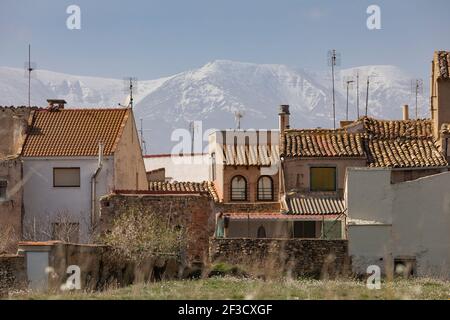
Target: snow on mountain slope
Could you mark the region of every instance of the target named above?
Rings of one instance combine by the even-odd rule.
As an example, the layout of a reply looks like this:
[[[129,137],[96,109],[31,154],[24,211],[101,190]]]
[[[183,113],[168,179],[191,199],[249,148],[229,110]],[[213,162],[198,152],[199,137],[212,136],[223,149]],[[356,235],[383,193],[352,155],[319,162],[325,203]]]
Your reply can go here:
[[[180,127],[188,130],[190,121],[201,120],[203,133],[209,128],[234,128],[234,112],[238,110],[243,111],[245,115],[241,122],[243,128],[277,128],[278,104],[289,104],[291,108],[291,127],[333,127],[330,72],[313,72],[281,65],[244,63],[222,60],[217,60],[197,69],[184,72],[169,77],[153,80],[139,81],[137,91],[134,95],[136,120],[143,119],[148,152],[168,152],[177,143],[170,140],[172,131]],[[414,115],[414,99],[410,89],[411,77],[395,66],[364,66],[356,68],[338,70],[336,74],[336,108],[337,122],[345,119],[346,95],[343,79],[359,71],[360,79],[360,115],[365,113],[366,84],[367,74],[371,75],[368,114],[380,118],[397,119],[401,117],[401,105],[408,103],[412,108],[410,115]],[[87,107],[116,106],[127,99],[124,80],[77,76],[41,70],[37,70],[32,81],[32,104],[45,105],[48,98],[62,98],[68,102],[68,107]],[[27,105],[27,89],[28,83],[23,70],[3,67],[0,70],[0,105]],[[349,114],[351,119],[356,118],[355,87],[349,93]],[[421,117],[427,115],[427,89],[419,100]]]

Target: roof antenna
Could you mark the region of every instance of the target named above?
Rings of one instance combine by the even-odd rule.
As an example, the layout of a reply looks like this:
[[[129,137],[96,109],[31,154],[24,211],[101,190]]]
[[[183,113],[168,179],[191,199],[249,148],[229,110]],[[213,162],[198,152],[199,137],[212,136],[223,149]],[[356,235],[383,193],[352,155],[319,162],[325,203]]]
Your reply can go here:
[[[422,94],[423,94],[423,80],[421,79],[415,79],[411,81],[411,91],[414,95],[415,93],[415,118],[418,119],[418,96]]]
[[[141,146],[143,154],[146,155],[147,153],[146,145],[146,141],[144,139],[144,130],[145,132],[143,125],[143,120],[144,119],[140,118],[140,128],[139,132],[140,134]]]
[[[136,88],[137,90],[137,78],[132,77],[128,77],[124,79],[124,92],[129,94],[128,95],[124,104],[120,104],[120,103],[117,105],[124,107],[128,107],[133,108],[133,89]]]
[[[328,63],[331,67],[332,75],[332,98],[333,118],[333,128],[336,129],[336,123],[335,92],[335,66],[341,65],[340,64],[341,57],[339,53],[337,53],[335,49],[332,50],[328,51]]]
[[[33,72],[36,68],[36,67],[35,63],[31,62],[31,44],[29,44],[28,47],[28,62],[25,63],[25,69],[28,73],[28,107],[31,107],[31,84],[32,70]]]
[[[241,119],[243,118],[244,114],[244,112],[240,111],[235,111],[234,116],[235,114],[235,121],[236,129],[239,130],[241,129]]]

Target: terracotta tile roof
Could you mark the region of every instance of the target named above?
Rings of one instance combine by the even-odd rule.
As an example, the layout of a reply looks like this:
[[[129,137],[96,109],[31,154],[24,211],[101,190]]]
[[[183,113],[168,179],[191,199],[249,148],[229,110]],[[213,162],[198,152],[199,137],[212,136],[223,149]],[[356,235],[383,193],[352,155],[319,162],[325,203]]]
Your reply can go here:
[[[224,214],[233,220],[280,220],[311,220],[334,219],[338,218],[338,215],[327,215],[323,214],[317,215],[302,215],[282,214],[278,212],[251,213],[243,212],[235,212],[231,213]]]
[[[154,182],[149,182],[149,191],[165,192],[169,193],[171,192],[202,193],[208,193],[212,197],[215,202],[218,202],[219,200],[216,190],[213,183],[209,181],[199,182],[160,182],[156,181]]]
[[[433,129],[431,120],[422,119],[414,120],[394,120],[390,121],[386,120],[378,120],[371,118],[365,117],[361,120],[363,123],[365,132],[372,138],[394,139],[397,138],[433,138]]]
[[[288,210],[288,214],[295,215],[338,215],[346,212],[344,199],[333,196],[325,195],[313,195],[297,194],[299,195],[287,196],[286,199],[287,208]]]
[[[26,140],[22,153],[26,157],[78,156],[94,156],[98,155],[98,142],[104,143],[104,155],[110,155],[114,153],[116,145],[119,139],[127,118],[130,113],[129,109],[119,108],[115,109],[64,109],[52,111],[45,109],[36,111],[34,117],[33,124]]]
[[[438,56],[439,72],[438,78],[443,79],[449,79],[450,77],[450,52],[442,51],[437,52]]]
[[[278,162],[279,156],[278,145],[225,145],[223,149],[224,155],[224,160],[226,165],[245,166],[251,165],[262,166],[269,166]]]
[[[390,121],[378,120],[366,117],[362,119],[367,137],[365,142],[365,146],[368,160],[368,165],[372,167],[392,167],[396,168],[446,166],[447,162],[444,157],[435,144],[433,136],[433,129],[431,120],[417,119],[419,120],[400,120]]]
[[[368,140],[368,163],[370,167],[392,167],[396,168],[415,167],[423,167],[446,166],[447,162],[441,152],[440,152],[431,138],[399,139],[374,139]]]
[[[348,133],[342,130],[316,130],[287,130],[282,140],[283,149],[282,154],[287,157],[363,157],[365,156],[362,143],[361,134],[357,133]]]
[[[324,129],[306,130],[287,130],[282,138],[282,143],[286,157],[366,157],[367,165],[371,167],[424,167],[447,166],[447,161],[436,145],[433,136],[433,130],[432,121],[423,119],[405,121],[401,120],[387,121],[364,117],[357,121],[363,125],[359,133],[349,133],[344,129],[328,130]],[[450,126],[443,125],[442,130],[449,132]]]

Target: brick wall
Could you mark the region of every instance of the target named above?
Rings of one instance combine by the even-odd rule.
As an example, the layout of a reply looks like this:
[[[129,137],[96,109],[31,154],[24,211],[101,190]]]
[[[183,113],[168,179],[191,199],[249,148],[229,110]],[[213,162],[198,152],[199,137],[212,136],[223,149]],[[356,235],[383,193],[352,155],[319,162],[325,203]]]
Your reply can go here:
[[[9,291],[22,289],[26,288],[27,282],[25,260],[23,256],[15,255],[0,255],[0,296],[7,295]]]
[[[212,238],[210,241],[210,258],[212,262],[218,262],[220,261],[235,264],[254,265],[263,272],[269,272],[268,267],[273,267],[274,271],[281,273],[289,271],[298,276],[334,276],[345,273],[348,269],[348,244],[347,240],[316,240],[294,239],[251,239],[247,238],[219,239]]]
[[[102,198],[101,205],[100,233],[106,232],[110,228],[115,217],[129,210],[142,209],[170,217],[171,224],[185,227],[187,231],[187,258],[188,262],[201,262],[207,259],[209,238],[214,234],[215,217],[213,201],[206,195],[189,194],[181,195],[152,195],[148,194],[140,195],[123,195],[113,194]]]
[[[216,211],[221,211],[225,213],[243,212],[256,213],[267,213],[267,212],[271,213],[275,212],[275,213],[280,211],[280,202],[267,202],[245,203],[246,202],[240,203],[237,202],[233,203],[215,203]]]

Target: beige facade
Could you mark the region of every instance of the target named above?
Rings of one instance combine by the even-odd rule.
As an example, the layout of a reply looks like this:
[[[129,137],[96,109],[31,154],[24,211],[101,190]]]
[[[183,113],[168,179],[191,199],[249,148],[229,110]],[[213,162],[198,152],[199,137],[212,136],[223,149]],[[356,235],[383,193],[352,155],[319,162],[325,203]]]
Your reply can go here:
[[[283,166],[285,183],[287,192],[291,191],[300,192],[311,192],[310,173],[310,169],[314,167],[332,167],[336,168],[336,192],[342,195],[345,184],[346,169],[350,167],[366,167],[366,158],[360,158],[352,159],[350,158],[303,158],[299,159],[289,159],[285,160]]]
[[[140,143],[132,110],[130,110],[128,118],[125,123],[123,131],[114,153],[114,187],[118,190],[148,190],[148,182],[143,158]]]

